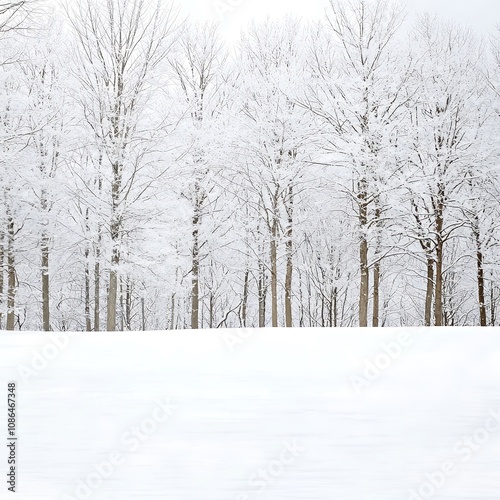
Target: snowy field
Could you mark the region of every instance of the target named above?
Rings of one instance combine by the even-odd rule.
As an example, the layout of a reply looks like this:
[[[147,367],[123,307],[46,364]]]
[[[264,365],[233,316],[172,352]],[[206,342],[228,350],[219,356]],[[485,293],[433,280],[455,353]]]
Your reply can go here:
[[[8,381],[17,381],[17,421],[18,449],[17,498],[24,500],[114,499],[213,500],[407,500],[425,498],[457,500],[498,500],[500,496],[500,335],[499,329],[461,329],[311,330],[238,330],[84,334],[0,333],[0,411],[6,415]],[[0,458],[0,472],[6,478],[7,447]],[[0,434],[7,435],[7,418],[0,421]],[[8,498],[7,483],[2,481],[0,498]]]

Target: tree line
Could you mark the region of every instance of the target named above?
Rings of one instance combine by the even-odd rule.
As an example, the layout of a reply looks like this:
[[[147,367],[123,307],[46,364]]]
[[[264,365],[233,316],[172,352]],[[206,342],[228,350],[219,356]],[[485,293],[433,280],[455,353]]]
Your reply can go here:
[[[0,329],[100,331],[238,327],[494,326],[499,324],[500,274],[498,263],[500,181],[499,177],[500,43],[495,33],[482,37],[469,29],[426,14],[404,31],[404,8],[387,0],[331,0],[324,19],[307,24],[290,17],[250,24],[234,47],[225,45],[216,23],[197,24],[180,17],[177,5],[159,0],[87,0],[51,12],[32,0],[0,5]]]

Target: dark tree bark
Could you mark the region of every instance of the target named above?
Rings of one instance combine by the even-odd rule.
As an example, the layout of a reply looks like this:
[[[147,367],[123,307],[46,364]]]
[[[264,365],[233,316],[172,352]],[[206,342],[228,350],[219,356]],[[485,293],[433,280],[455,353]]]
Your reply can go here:
[[[368,219],[367,188],[367,182],[363,179],[358,182],[358,214],[360,230],[359,255],[360,277],[359,302],[359,327],[368,327],[368,310],[369,288],[369,275],[368,252],[368,242],[366,232]]]

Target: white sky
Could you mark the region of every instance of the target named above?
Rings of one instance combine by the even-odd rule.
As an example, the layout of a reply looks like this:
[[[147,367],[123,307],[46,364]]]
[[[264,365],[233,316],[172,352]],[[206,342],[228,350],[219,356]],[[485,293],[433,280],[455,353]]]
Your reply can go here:
[[[288,12],[307,19],[321,18],[329,0],[179,0],[185,14],[190,14],[192,18],[199,20],[221,20],[223,31],[228,40],[233,40],[237,38],[241,28],[252,18],[264,18],[269,15],[274,17]],[[436,12],[451,20],[466,24],[482,32],[486,32],[493,29],[496,24],[500,24],[500,0],[407,0],[407,11],[410,19],[418,12]]]

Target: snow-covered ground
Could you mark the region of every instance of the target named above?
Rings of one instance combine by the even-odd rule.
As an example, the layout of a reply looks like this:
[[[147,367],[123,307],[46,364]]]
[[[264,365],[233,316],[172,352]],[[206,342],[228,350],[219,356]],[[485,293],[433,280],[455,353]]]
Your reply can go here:
[[[18,404],[18,457],[17,498],[28,500],[76,499],[261,500],[403,500],[425,498],[457,500],[499,500],[500,492],[500,329],[412,329],[358,330],[354,329],[238,330],[78,334],[0,333],[0,411],[6,415],[8,381],[17,380]],[[8,451],[0,452],[0,471],[5,478]],[[0,419],[0,435],[7,435],[7,418]],[[0,497],[7,498],[7,482],[2,480]]]

